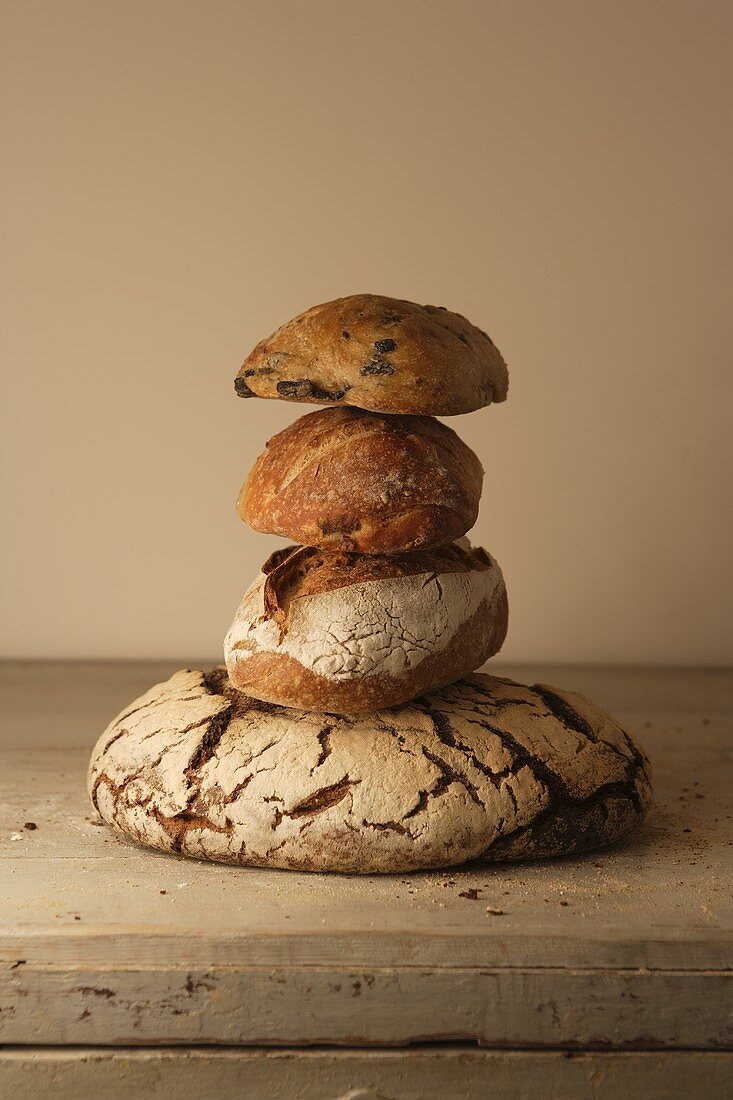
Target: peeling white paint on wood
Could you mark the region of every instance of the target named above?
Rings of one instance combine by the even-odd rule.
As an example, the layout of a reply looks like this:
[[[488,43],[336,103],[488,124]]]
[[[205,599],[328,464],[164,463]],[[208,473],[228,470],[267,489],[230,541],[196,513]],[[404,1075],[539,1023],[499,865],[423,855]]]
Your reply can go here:
[[[195,1100],[214,1095],[219,1100],[425,1100],[487,1100],[513,1100],[526,1096],[561,1097],[565,1100],[626,1100],[630,1097],[664,1100],[674,1096],[704,1096],[710,1100],[720,1100],[729,1095],[733,1076],[733,1054],[689,1052],[640,1053],[505,1051],[427,1047],[402,1051],[206,1050],[24,1050],[0,1051],[0,1094],[19,1100],[37,1100],[41,1096],[53,1096],[55,1100],[116,1100]]]
[[[245,1045],[324,1044],[384,1046],[429,1041],[474,1041],[485,1045],[540,1046],[693,1047],[703,1049],[733,1049],[733,1022],[724,1007],[733,1005],[733,972],[537,969],[384,968],[374,969],[313,967],[180,969],[169,966],[154,968],[59,970],[25,964],[5,973],[0,1003],[0,1038],[5,1044],[26,1042],[41,1021],[44,1041],[62,1044],[131,1044],[163,1042]]]

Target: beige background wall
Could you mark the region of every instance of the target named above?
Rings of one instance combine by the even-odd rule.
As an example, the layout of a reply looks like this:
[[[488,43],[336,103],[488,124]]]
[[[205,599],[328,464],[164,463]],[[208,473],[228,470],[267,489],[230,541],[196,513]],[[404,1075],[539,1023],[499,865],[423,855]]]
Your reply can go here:
[[[720,664],[730,656],[730,490],[731,329],[726,317],[730,144],[726,52],[731,48],[731,4],[712,2],[566,2],[147,0],[12,0],[3,4],[3,249],[4,651],[17,656],[132,656],[216,654],[236,604],[257,566],[277,542],[247,531],[232,512],[239,485],[266,438],[308,408],[277,402],[242,402],[233,395],[232,376],[251,345],[296,311],[339,294],[368,290],[456,307],[492,333],[511,366],[509,403],[451,421],[484,461],[487,475],[478,535],[504,564],[513,608],[507,658]]]

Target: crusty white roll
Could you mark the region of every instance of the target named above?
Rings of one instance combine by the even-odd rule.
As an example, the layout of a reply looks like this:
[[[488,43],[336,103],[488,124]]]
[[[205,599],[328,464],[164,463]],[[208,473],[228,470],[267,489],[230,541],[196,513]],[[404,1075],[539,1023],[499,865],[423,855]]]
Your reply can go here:
[[[346,714],[366,712],[394,706],[452,682],[475,669],[500,649],[507,631],[508,601],[502,573],[496,561],[481,548],[472,549],[467,543],[407,554],[365,555],[293,546],[272,554],[243,599],[225,641],[225,660],[232,684],[254,698],[283,705]]]

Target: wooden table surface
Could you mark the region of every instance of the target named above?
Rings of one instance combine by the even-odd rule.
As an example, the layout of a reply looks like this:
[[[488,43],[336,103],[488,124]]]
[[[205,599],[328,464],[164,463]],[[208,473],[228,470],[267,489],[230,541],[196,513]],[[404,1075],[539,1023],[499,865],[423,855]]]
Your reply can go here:
[[[8,663],[2,667],[2,733],[0,737],[0,1049],[0,1096],[40,1096],[54,1084],[58,1096],[202,1096],[202,1083],[216,1081],[219,1097],[475,1097],[524,1095],[534,1078],[545,1083],[536,1096],[649,1096],[733,1094],[733,794],[731,781],[733,678],[726,672],[500,665],[500,673],[580,690],[616,716],[642,742],[653,763],[656,801],[645,828],[610,849],[575,858],[393,876],[357,877],[237,868],[172,857],[136,847],[100,824],[86,799],[84,777],[91,746],[112,715],[179,664],[149,663]]]

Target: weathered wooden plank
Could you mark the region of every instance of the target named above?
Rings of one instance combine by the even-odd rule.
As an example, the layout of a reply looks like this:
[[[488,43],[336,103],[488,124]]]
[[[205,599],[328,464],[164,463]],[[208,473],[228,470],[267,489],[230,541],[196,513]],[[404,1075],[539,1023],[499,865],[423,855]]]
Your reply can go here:
[[[658,1100],[680,1097],[706,1096],[706,1100],[725,1100],[733,1089],[733,1054],[691,1052],[657,1053],[590,1053],[453,1049],[426,1047],[399,1051],[282,1050],[83,1050],[18,1049],[0,1051],[0,1095],[26,1100],[52,1095],[57,1100],[127,1100],[134,1096],[150,1100],[196,1100],[209,1095],[221,1100],[443,1100],[460,1096],[462,1100],[515,1100],[519,1097],[561,1097],[565,1100],[626,1100],[630,1097]]]
[[[302,874],[227,867],[166,856],[133,846],[95,822],[83,785],[86,751],[6,751],[0,779],[0,872],[6,885],[0,896],[0,958],[72,965],[190,960],[201,963],[282,964],[291,960],[327,965],[346,957],[361,965],[641,966],[703,969],[733,966],[733,857],[728,743],[715,727],[696,723],[651,728],[647,738],[656,772],[657,804],[645,829],[615,847],[580,858],[406,876],[355,877]],[[29,831],[22,826],[29,820],[39,827]]]
[[[370,970],[326,967],[173,969],[52,969],[26,965],[6,969],[0,992],[0,1043],[23,1043],[39,1032],[47,1043],[117,1045],[164,1043],[259,1045],[315,1044],[386,1045],[428,1041],[470,1041],[499,1046],[681,1047],[733,1049],[733,972],[539,969],[386,968]]]
[[[733,968],[733,913],[730,677],[717,673],[534,669],[517,675],[565,683],[585,691],[622,716],[650,751],[656,775],[657,804],[645,829],[612,849],[574,859],[375,878],[299,874],[228,867],[175,858],[134,847],[94,821],[83,785],[88,752],[103,720],[170,667],[67,665],[42,668],[15,666],[21,687],[10,692],[9,729],[0,762],[0,1013],[7,1041],[101,1043],[228,1042],[401,1042],[438,1035],[465,1036],[495,1043],[635,1043],[704,1047],[728,1043],[728,969]]]

